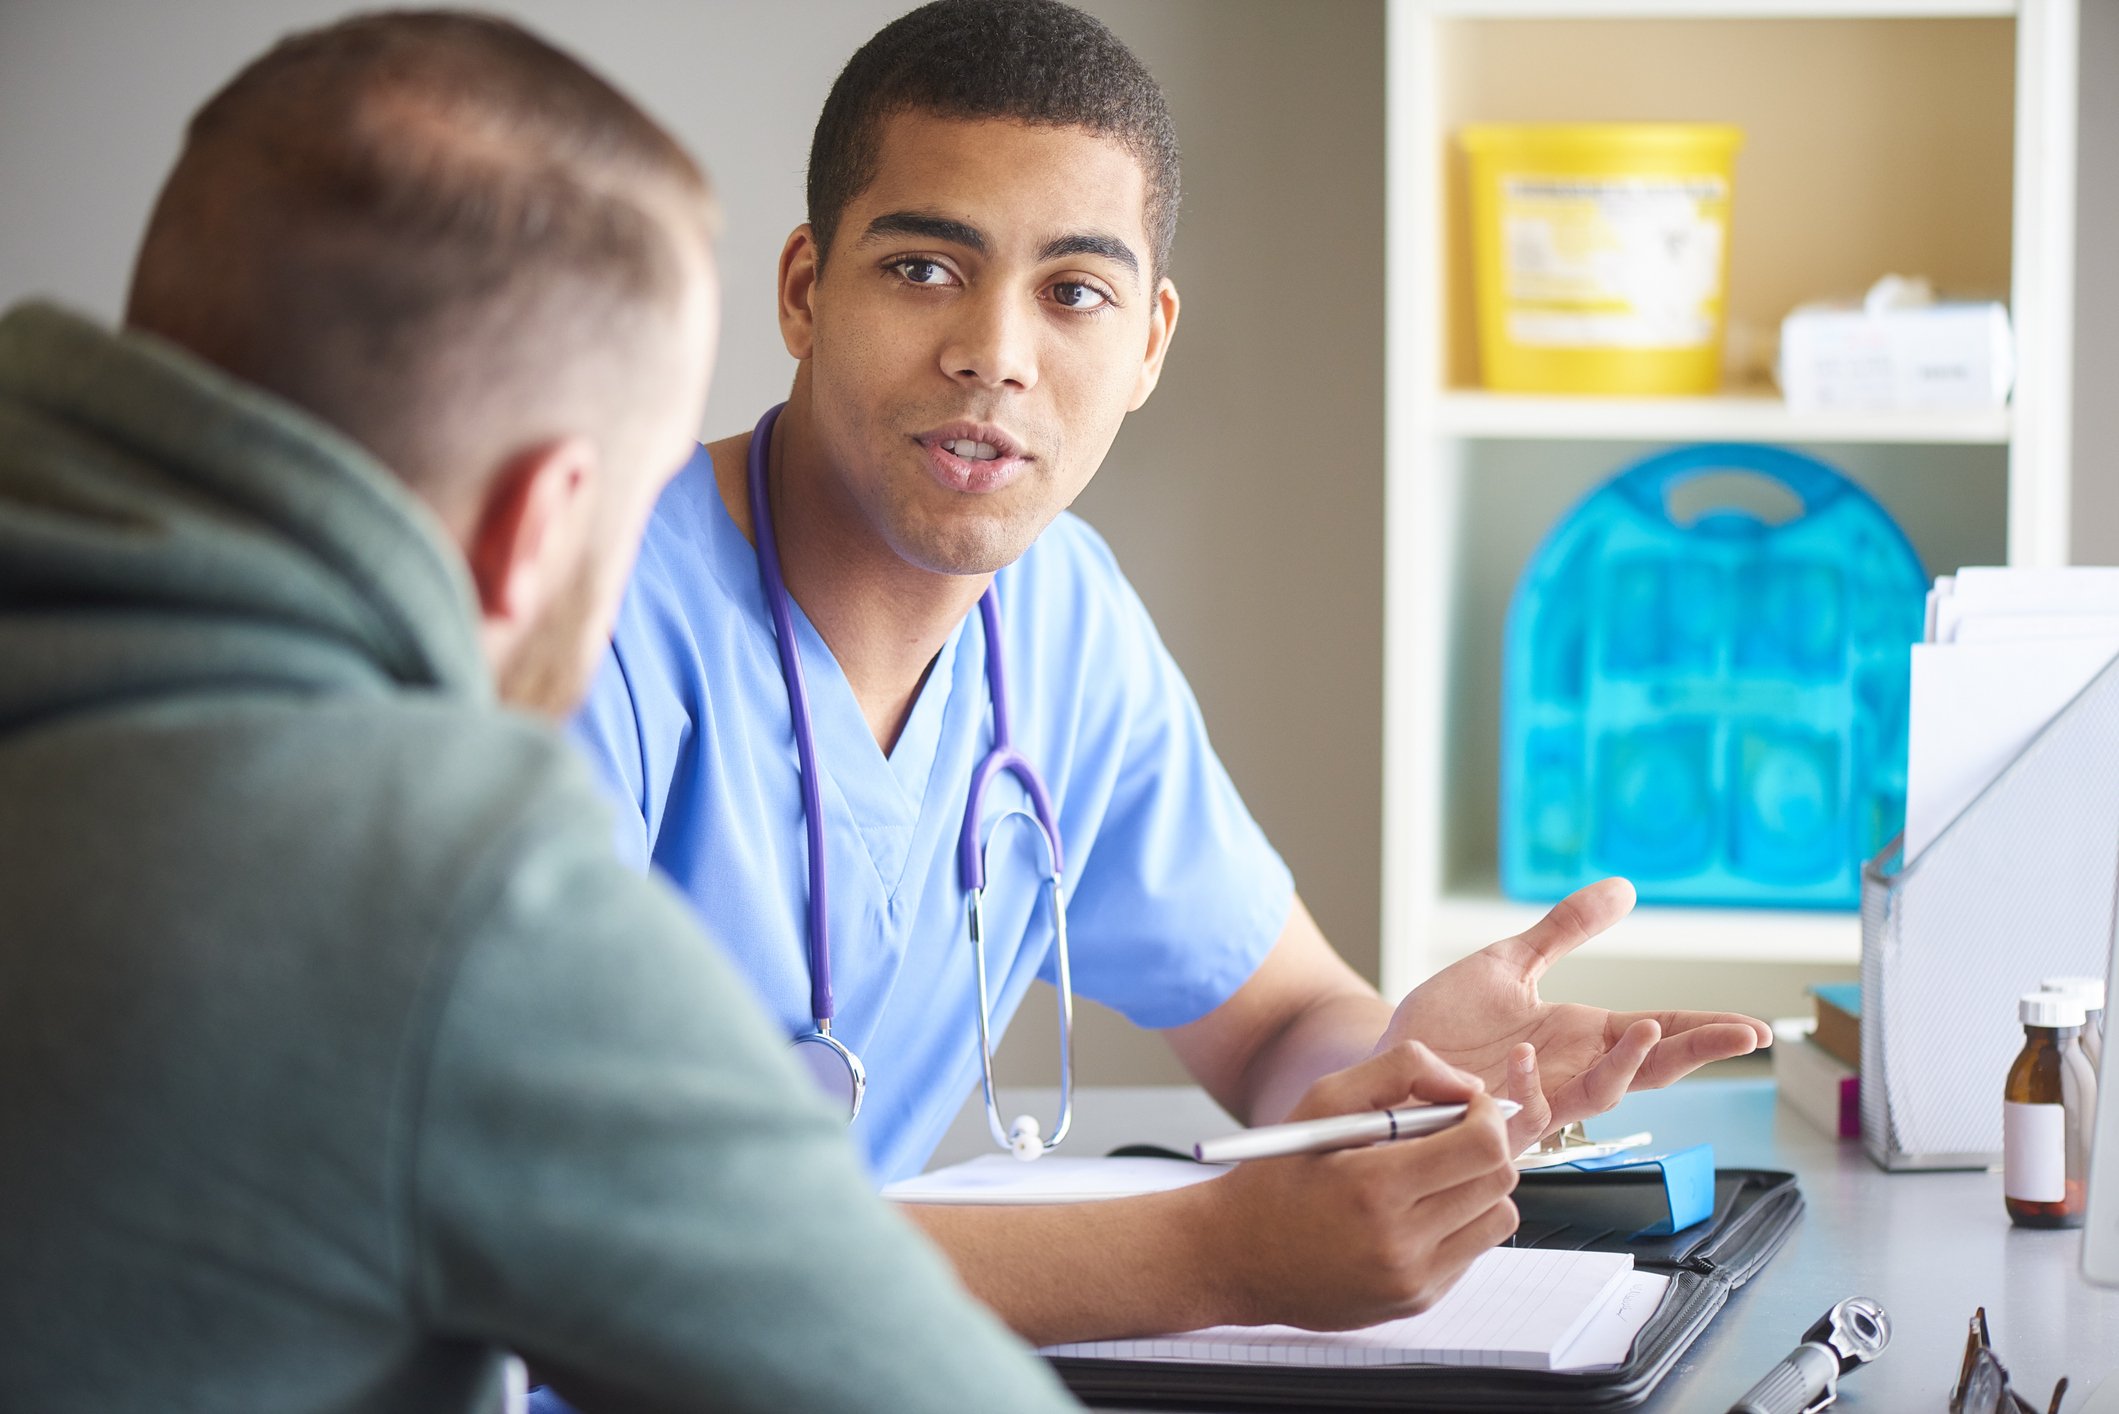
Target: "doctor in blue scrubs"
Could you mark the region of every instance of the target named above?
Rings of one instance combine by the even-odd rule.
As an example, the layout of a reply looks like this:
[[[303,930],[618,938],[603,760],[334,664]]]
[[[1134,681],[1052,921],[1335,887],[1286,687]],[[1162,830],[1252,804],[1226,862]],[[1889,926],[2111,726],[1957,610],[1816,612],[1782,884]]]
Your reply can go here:
[[[783,411],[700,451],[659,503],[601,680],[575,731],[625,807],[626,847],[686,894],[792,1038],[829,1029],[866,1071],[866,1091],[850,1132],[879,1184],[918,1172],[980,1073],[979,999],[959,842],[968,798],[1000,724],[991,655],[1001,653],[1010,741],[1041,782],[1062,863],[1072,987],[1163,1033],[1210,1094],[1252,1124],[1427,1100],[1470,1100],[1468,1120],[1437,1136],[1364,1150],[1260,1162],[1180,1193],[1068,1207],[910,1209],[978,1295],[1037,1343],[1149,1334],[1231,1321],[1344,1328],[1423,1308],[1514,1226],[1512,1154],[1546,1131],[1771,1039],[1763,1023],[1727,1014],[1619,1014],[1541,1001],[1535,983],[1549,963],[1622,917],[1633,896],[1621,880],[1582,890],[1534,928],[1443,971],[1394,1006],[1345,964],[1324,940],[1212,749],[1188,686],[1102,539],[1066,510],[1156,384],[1178,323],[1179,296],[1165,273],[1179,198],[1175,133],[1155,80],[1100,23],[1053,0],[938,0],[881,30],[842,71],[815,131],[807,219],[785,242],[778,273],[779,324],[799,368]],[[987,785],[974,829],[984,850],[983,943],[992,1020],[1003,1026],[1033,979],[1062,969],[1029,773],[1003,771]],[[1511,1129],[1487,1095],[1525,1104]]]

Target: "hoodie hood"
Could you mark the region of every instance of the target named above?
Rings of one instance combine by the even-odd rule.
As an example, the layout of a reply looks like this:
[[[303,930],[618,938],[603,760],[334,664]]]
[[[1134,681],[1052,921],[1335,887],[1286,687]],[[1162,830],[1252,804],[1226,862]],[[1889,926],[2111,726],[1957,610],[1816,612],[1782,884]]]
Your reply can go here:
[[[0,732],[118,702],[198,692],[255,691],[319,692],[425,690],[488,700],[493,690],[477,637],[475,601],[464,562],[431,513],[397,479],[343,434],[151,335],[110,332],[54,306],[31,303],[0,316]]]

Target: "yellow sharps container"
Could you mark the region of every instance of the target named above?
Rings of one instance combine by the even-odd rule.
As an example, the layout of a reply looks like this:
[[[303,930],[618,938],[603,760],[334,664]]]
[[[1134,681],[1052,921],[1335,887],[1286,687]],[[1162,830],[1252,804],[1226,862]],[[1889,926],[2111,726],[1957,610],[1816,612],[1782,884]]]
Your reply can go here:
[[[1478,330],[1483,383],[1491,389],[1516,392],[1647,395],[1712,393],[1721,381],[1733,167],[1742,132],[1730,125],[1660,124],[1478,125],[1461,133],[1468,156]]]

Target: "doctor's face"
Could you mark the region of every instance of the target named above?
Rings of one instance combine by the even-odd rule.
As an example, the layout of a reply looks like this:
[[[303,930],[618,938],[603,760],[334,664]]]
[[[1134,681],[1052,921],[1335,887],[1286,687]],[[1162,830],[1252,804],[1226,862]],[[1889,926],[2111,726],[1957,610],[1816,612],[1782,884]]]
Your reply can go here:
[[[843,212],[830,251],[821,259],[807,225],[792,235],[782,259],[781,322],[790,352],[802,361],[814,428],[847,505],[906,562],[941,574],[981,575],[1013,561],[1094,476],[1127,413],[1143,404],[1155,385],[1179,309],[1174,286],[1154,281],[1145,218],[1146,179],[1139,161],[1118,143],[1077,129],[900,113],[883,123],[876,178]]]

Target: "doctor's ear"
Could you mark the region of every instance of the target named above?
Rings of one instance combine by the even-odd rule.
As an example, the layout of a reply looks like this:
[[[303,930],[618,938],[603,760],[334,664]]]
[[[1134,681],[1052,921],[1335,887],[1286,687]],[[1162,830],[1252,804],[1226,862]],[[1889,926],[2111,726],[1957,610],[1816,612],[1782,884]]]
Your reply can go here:
[[[814,346],[814,325],[813,296],[820,272],[822,253],[817,243],[813,227],[804,223],[791,232],[781,252],[778,269],[778,316],[784,344],[791,356],[800,361],[810,357]]]
[[[496,472],[463,546],[483,617],[490,628],[504,633],[533,621],[553,594],[566,591],[594,519],[600,462],[595,446],[586,437],[568,436],[517,453]]]
[[[1128,410],[1136,411],[1143,406],[1157,386],[1170,343],[1176,331],[1180,309],[1179,295],[1169,278],[1162,278],[1153,294],[1147,345]]]

